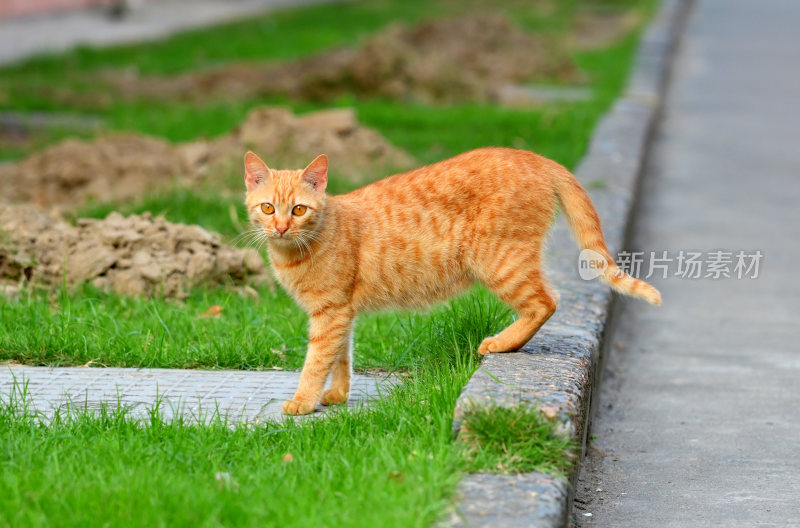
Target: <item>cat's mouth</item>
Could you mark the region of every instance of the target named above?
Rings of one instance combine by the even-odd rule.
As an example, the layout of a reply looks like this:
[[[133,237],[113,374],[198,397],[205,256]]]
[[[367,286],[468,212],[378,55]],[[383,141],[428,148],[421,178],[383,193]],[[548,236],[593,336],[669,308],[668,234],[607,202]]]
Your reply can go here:
[[[276,230],[272,232],[269,236],[274,241],[291,241],[295,238],[295,234],[289,231],[287,231],[282,233]]]

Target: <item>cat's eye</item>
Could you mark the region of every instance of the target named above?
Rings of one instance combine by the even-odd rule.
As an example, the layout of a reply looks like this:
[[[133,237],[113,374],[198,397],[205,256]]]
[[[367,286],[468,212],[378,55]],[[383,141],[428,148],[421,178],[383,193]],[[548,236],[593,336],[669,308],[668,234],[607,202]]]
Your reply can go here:
[[[301,216],[305,214],[307,210],[307,206],[303,205],[295,205],[292,210],[292,214],[295,216]]]
[[[268,203],[265,203],[261,204],[261,211],[265,214],[270,215],[274,214],[275,210],[274,206],[272,204]]]

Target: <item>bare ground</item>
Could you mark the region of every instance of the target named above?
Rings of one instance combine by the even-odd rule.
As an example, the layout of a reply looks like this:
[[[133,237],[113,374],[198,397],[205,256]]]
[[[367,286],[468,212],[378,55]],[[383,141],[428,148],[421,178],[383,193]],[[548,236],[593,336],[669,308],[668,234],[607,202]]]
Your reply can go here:
[[[571,47],[581,50],[589,50],[600,49],[615,44],[642,24],[645,19],[640,11],[612,11],[586,8],[575,18],[568,42]]]
[[[186,296],[190,288],[198,283],[213,284],[273,283],[268,268],[258,251],[233,248],[222,243],[218,236],[197,226],[170,223],[161,218],[153,218],[148,214],[125,217],[113,212],[105,220],[82,219],[72,226],[31,205],[0,205],[0,294],[13,294],[23,285],[52,289],[60,287],[63,281],[70,287],[87,281],[100,288],[130,295],[160,295],[180,298]]]
[[[580,74],[566,52],[552,42],[524,32],[502,15],[493,13],[481,13],[452,19],[428,21],[415,26],[392,24],[357,47],[340,48],[295,61],[279,64],[237,64],[202,72],[194,72],[171,77],[140,77],[134,72],[107,72],[105,78],[124,96],[130,98],[179,98],[183,100],[197,100],[277,95],[306,100],[327,101],[349,92],[362,96],[431,102],[476,101],[497,101],[496,91],[500,87],[544,78],[574,81]]]
[[[190,185],[201,180],[240,170],[242,157],[246,150],[252,149],[275,167],[302,168],[322,152],[328,154],[333,171],[357,181],[374,176],[389,168],[408,168],[412,163],[411,157],[390,144],[377,132],[359,124],[351,109],[329,110],[298,116],[283,108],[263,107],[252,111],[238,128],[229,134],[216,139],[196,141],[174,145],[163,140],[134,133],[110,134],[91,140],[68,139],[20,162],[0,167],[0,193],[8,203],[30,203],[62,211],[73,210],[90,201],[103,202],[117,202],[134,199],[169,185]]]

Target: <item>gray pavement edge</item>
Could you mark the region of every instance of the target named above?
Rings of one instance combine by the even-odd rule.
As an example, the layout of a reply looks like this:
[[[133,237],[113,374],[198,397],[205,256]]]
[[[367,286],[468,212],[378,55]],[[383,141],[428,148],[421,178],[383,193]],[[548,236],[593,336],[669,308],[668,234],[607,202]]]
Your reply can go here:
[[[5,19],[0,19],[0,67],[41,55],[63,52],[78,46],[105,46],[138,43],[168,37],[175,33],[238,20],[275,10],[337,0],[195,0],[188,2],[181,0],[161,0],[157,2],[147,2],[135,5],[129,14],[121,18],[110,17],[105,9],[91,8]]]
[[[598,385],[604,337],[610,328],[614,298],[608,287],[597,281],[582,281],[578,275],[578,252],[563,218],[558,218],[549,240],[547,275],[561,295],[558,311],[520,352],[487,355],[460,395],[454,412],[454,434],[458,434],[464,414],[475,407],[512,407],[523,405],[538,408],[558,421],[560,430],[574,439],[580,447],[581,459],[585,449],[594,388]],[[692,0],[664,0],[656,16],[643,35],[626,92],[603,118],[594,133],[587,153],[574,174],[586,186],[603,223],[605,238],[613,255],[624,248],[636,199],[639,179],[646,159],[655,122],[659,115],[674,51],[681,35]],[[457,508],[441,525],[475,528],[492,526],[513,527],[568,527],[575,483],[579,470],[579,462],[565,479],[534,472],[517,475],[470,474],[460,483]]]

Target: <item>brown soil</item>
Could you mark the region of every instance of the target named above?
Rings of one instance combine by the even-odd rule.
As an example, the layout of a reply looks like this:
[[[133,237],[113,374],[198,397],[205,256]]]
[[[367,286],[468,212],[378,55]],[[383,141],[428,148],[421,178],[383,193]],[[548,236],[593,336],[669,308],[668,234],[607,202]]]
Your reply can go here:
[[[545,78],[549,79],[574,80],[578,77],[577,69],[564,51],[515,27],[503,15],[483,13],[452,19],[426,22],[413,27],[397,24],[388,27],[358,47],[333,50],[304,59],[277,65],[240,64],[205,72],[169,77],[140,78],[135,74],[114,74],[108,78],[123,94],[130,98],[148,97],[153,98],[178,97],[182,99],[235,98],[277,94],[308,100],[329,100],[345,93],[405,100],[411,99],[428,102],[459,101],[495,101],[495,90],[501,86]]]
[[[173,146],[164,141],[135,134],[113,134],[91,141],[68,139],[20,162],[0,167],[0,190],[7,201],[16,202],[28,202],[61,210],[77,207],[91,199],[102,201],[124,200],[143,195],[158,182],[171,182],[174,177],[187,174],[186,168],[175,154]]]
[[[291,111],[276,107],[262,107],[252,111],[241,125],[229,135],[213,140],[201,140],[180,145],[176,148],[183,162],[189,166],[192,173],[198,175],[210,172],[221,172],[232,168],[241,172],[242,156],[246,150],[253,150],[272,166],[276,168],[302,168],[322,152],[329,156],[331,171],[356,183],[373,179],[389,170],[408,169],[413,163],[413,159],[403,151],[393,146],[376,131],[359,124],[354,111],[349,108],[324,110],[296,117]]]
[[[359,125],[351,109],[328,110],[297,116],[282,108],[263,107],[253,110],[239,127],[230,134],[211,140],[201,140],[175,145],[162,140],[131,133],[106,135],[90,141],[69,139],[17,163],[0,167],[0,193],[7,202],[27,202],[61,211],[74,209],[91,200],[102,202],[130,200],[172,184],[188,185],[207,175],[217,175],[225,171],[240,171],[241,160],[245,150],[252,149],[275,167],[301,168],[321,153],[328,153],[333,171],[358,181],[379,174],[388,168],[405,168],[413,162],[410,157],[390,144],[376,131]]]
[[[114,212],[104,220],[82,219],[74,227],[29,205],[0,205],[0,293],[12,291],[25,283],[48,288],[59,287],[64,279],[68,285],[90,282],[101,288],[129,295],[145,295],[160,294],[166,297],[185,297],[190,287],[198,283],[216,283],[271,282],[271,277],[264,261],[256,251],[235,249],[221,243],[218,237],[197,226],[170,223],[160,218],[153,218],[148,214],[126,217]]]
[[[576,17],[570,36],[570,46],[576,49],[585,50],[601,49],[617,43],[642,23],[643,18],[641,13],[636,11],[596,11],[586,10]]]

